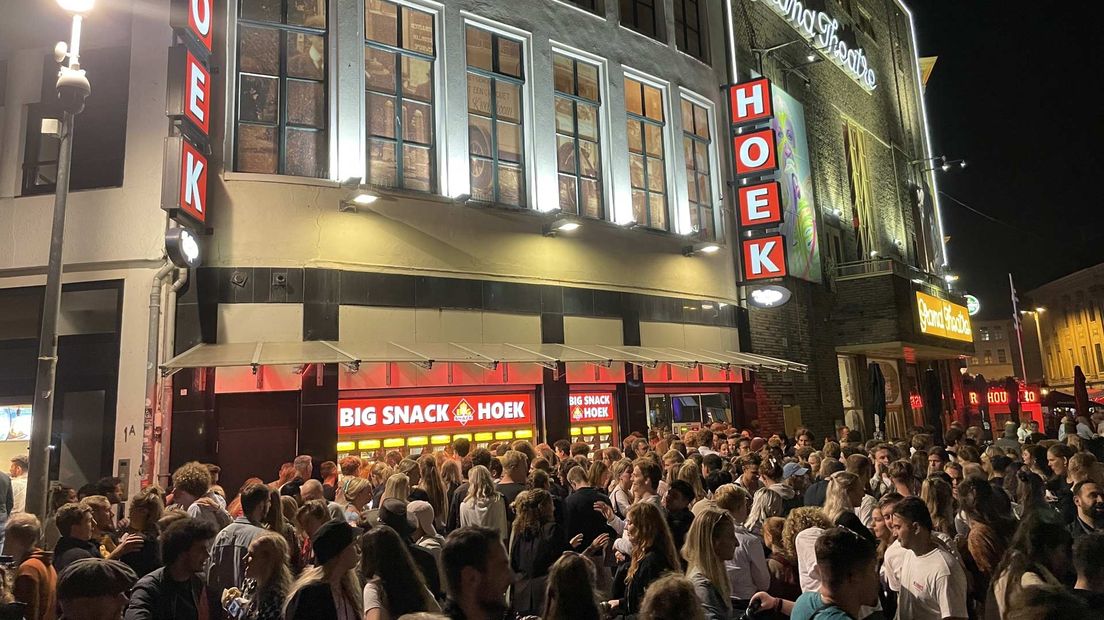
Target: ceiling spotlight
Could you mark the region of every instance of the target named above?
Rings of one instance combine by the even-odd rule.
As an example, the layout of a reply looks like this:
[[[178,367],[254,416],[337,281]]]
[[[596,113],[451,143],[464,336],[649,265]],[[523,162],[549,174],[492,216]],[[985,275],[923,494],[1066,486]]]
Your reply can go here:
[[[1035,310],[1036,313],[1042,313],[1046,311],[1046,309],[1047,308],[1039,306],[1041,307],[1036,307]]]
[[[718,244],[711,242],[700,242],[692,245],[686,246],[683,249],[683,254],[688,257],[700,254],[712,254],[717,252],[721,249]]]
[[[581,224],[577,221],[566,218],[561,218],[543,226],[542,235],[552,237],[562,233],[570,233],[580,228]]]
[[[94,5],[94,0],[58,0],[58,4],[65,10],[71,13],[80,14],[84,14],[91,11]]]

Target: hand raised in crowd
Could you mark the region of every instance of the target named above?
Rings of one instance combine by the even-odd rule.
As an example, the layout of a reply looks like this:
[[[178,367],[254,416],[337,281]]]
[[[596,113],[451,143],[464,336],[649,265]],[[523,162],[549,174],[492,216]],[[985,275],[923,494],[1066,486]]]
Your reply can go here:
[[[583,535],[581,533],[576,535],[571,539],[569,543],[571,547],[576,549],[581,546],[584,539]]]
[[[601,513],[606,520],[609,521],[613,519],[614,513],[613,508],[609,504],[599,501],[594,503],[593,507],[597,512]]]
[[[120,543],[111,553],[109,557],[112,559],[140,550],[143,546],[145,541],[142,535],[130,533],[125,535],[120,539]]]
[[[586,552],[593,555],[597,555],[602,553],[606,547],[608,547],[610,543],[610,537],[608,533],[603,533],[594,539],[590,546],[588,548]]]

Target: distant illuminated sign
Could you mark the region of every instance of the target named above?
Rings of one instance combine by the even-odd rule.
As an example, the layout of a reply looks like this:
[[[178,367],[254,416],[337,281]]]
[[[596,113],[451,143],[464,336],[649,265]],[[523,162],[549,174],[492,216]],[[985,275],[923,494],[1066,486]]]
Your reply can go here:
[[[581,392],[569,394],[569,415],[572,423],[576,423],[600,421],[611,421],[615,419],[613,393],[609,392]]]
[[[355,398],[338,400],[338,434],[342,435],[386,431],[417,432],[506,425],[529,425],[533,423],[533,400],[531,394],[475,394],[462,396],[438,396]]]
[[[917,291],[915,292],[920,332],[927,335],[968,342],[972,342],[972,333],[969,313],[966,307],[928,294]]]
[[[973,316],[977,315],[980,310],[980,302],[977,297],[968,294],[963,296],[967,303],[967,307],[969,316]]]

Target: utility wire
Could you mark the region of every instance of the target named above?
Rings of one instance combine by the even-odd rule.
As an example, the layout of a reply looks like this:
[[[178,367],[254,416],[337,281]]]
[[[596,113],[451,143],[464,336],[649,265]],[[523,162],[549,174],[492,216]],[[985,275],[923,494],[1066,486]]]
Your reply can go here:
[[[983,212],[950,195],[943,190],[939,190],[939,194],[969,211],[985,219],[994,223],[999,224],[1017,232],[1046,241],[1058,241],[1058,239],[1051,239],[1038,234],[1037,232],[1027,230],[1014,225]],[[1062,242],[1065,244],[1068,240]]]

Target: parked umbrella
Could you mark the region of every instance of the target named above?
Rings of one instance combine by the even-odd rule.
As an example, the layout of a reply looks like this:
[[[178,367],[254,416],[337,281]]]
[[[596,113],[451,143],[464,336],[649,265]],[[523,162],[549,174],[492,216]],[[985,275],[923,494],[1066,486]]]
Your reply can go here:
[[[942,400],[943,396],[941,382],[937,372],[930,368],[925,371],[922,385],[925,416],[925,421],[932,429],[932,438],[935,445],[945,445],[942,419]]]
[[[983,374],[977,374],[974,379],[973,385],[978,397],[978,411],[983,431],[983,436],[992,439],[991,424],[989,414],[988,389],[989,385]]]
[[[1008,403],[1011,417],[1010,420],[1016,425],[1017,431],[1021,422],[1020,415],[1019,382],[1013,377],[1007,377],[1004,381],[1004,388],[1008,396]]]
[[[868,371],[869,377],[870,397],[869,406],[873,417],[874,429],[874,438],[883,440],[886,427],[886,410],[885,379],[878,363],[870,362]]]
[[[1089,408],[1090,402],[1087,391],[1086,378],[1081,368],[1078,364],[1074,369],[1074,394],[1076,411],[1078,416],[1090,417]]]

